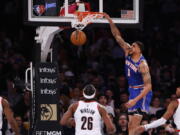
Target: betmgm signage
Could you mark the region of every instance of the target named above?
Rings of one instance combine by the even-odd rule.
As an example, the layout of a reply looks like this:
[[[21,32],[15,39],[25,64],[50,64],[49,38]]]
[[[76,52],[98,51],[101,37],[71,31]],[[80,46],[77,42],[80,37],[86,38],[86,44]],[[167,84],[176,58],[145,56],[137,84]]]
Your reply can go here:
[[[60,131],[36,131],[36,135],[62,135],[62,132]]]
[[[62,133],[62,129],[59,123],[60,119],[60,115],[59,100],[58,81],[58,68],[57,63],[38,63],[37,65],[36,63],[35,78],[35,91],[34,89],[35,95],[35,104],[32,106],[36,108],[31,110],[35,112],[31,112],[34,114],[35,114],[35,119],[33,125],[34,125],[31,132],[30,131],[31,135],[63,135]]]

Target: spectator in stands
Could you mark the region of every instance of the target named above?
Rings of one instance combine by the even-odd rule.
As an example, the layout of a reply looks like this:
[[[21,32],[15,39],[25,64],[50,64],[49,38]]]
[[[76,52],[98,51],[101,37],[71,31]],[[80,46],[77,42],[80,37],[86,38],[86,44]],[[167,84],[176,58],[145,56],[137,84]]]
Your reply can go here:
[[[123,104],[127,102],[128,101],[128,97],[129,97],[127,92],[121,92],[117,99],[116,98],[115,105],[115,111],[118,115],[121,111],[122,114],[122,112],[126,112],[126,110],[123,106]]]
[[[108,104],[108,97],[104,94],[100,94],[97,99],[98,99],[98,101],[101,105],[105,106],[106,110],[108,113],[113,115],[114,118],[115,116],[114,109],[110,106]]]
[[[118,77],[117,82],[118,86],[118,90],[120,93],[126,91],[127,89],[127,83],[126,79],[124,75],[122,75]]]
[[[19,116],[15,116],[15,119],[17,123],[20,130],[20,135],[28,135],[28,132],[25,128],[23,124],[23,121],[21,117]]]
[[[23,94],[23,97],[22,98],[13,108],[15,115],[16,115],[20,116],[23,120],[28,121],[29,118],[27,116],[29,115],[27,115],[30,109],[30,98],[31,92],[26,90]]]
[[[168,106],[171,101],[172,100],[168,97],[166,98],[165,99],[163,103],[163,108],[160,110],[156,111],[156,114],[157,118],[163,117],[161,116],[165,113]]]
[[[78,88],[74,88],[72,91],[72,96],[70,100],[70,104],[74,103],[80,100],[81,92],[80,94],[80,89]]]
[[[157,111],[162,109],[162,107],[160,105],[160,99],[158,97],[154,97],[152,101],[152,105],[151,103],[149,110],[149,114],[156,114]]]
[[[118,129],[117,134],[120,135],[127,135],[128,133],[128,118],[127,114],[123,113],[122,112],[119,116],[117,125]]]
[[[11,106],[13,107],[19,102],[22,97],[20,91],[22,90],[18,89],[20,88],[16,86],[13,82],[14,81],[8,80],[7,82],[8,96],[8,100]]]
[[[105,94],[108,98],[108,102],[107,100],[108,103],[106,103],[114,109],[114,102],[113,95],[114,95],[112,90],[108,89],[109,90],[106,90]]]
[[[141,121],[141,125],[144,125],[149,123],[148,120],[144,119]],[[151,135],[152,130],[150,130],[145,132],[141,135]]]

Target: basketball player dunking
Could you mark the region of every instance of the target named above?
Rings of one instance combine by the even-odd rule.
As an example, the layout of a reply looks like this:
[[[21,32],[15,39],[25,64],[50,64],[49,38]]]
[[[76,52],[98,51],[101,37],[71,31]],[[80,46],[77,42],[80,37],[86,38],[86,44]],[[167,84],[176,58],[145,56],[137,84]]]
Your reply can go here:
[[[178,130],[177,130],[179,133],[179,135],[180,135],[180,86],[179,85],[176,89],[176,94],[178,98],[177,100],[171,101],[169,105],[168,106],[167,110],[161,118],[152,122],[152,123],[141,126],[136,129],[136,133],[141,133],[148,130],[149,129],[158,127],[165,124],[167,120],[171,118],[173,115],[174,123],[175,123]]]
[[[12,111],[10,108],[9,104],[7,100],[1,97],[0,98],[0,135],[2,135],[1,128],[2,130],[3,118],[3,113],[4,113],[8,121],[8,122],[10,125],[12,129],[15,133],[15,135],[21,135],[19,133],[19,129],[15,119],[14,119]]]
[[[126,76],[128,81],[129,89],[128,87],[129,93],[129,101],[125,104],[128,109],[129,115],[129,122],[128,126],[129,130],[129,135],[135,135],[134,131],[140,123],[142,119],[143,113],[147,113],[148,112],[151,99],[152,95],[151,87],[151,79],[148,65],[145,59],[142,54],[143,48],[143,44],[139,41],[134,42],[131,46],[126,42],[125,42],[120,33],[120,32],[109,16],[105,12],[104,14],[105,18],[109,21],[111,30],[112,33],[118,43],[123,49],[125,53],[125,68]]]
[[[84,89],[83,90],[83,95],[85,99],[76,103],[72,104],[68,109],[67,111],[63,116],[60,122],[61,125],[73,125],[72,118],[74,115],[75,127],[75,135],[102,135],[101,130],[102,132],[101,126],[102,120],[104,121],[108,133],[114,133],[115,131],[115,127],[112,122],[109,116],[104,107],[95,101],[94,98],[96,94],[96,90],[94,86],[92,85],[86,85]]]

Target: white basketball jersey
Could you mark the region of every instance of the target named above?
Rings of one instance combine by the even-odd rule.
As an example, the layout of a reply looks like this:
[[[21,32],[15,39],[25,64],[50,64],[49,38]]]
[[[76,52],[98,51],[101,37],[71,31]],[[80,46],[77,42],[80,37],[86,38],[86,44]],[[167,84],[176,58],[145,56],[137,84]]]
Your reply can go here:
[[[173,116],[174,120],[174,124],[175,123],[178,130],[180,130],[180,99],[178,99],[178,106]]]
[[[2,97],[0,97],[0,131],[2,129],[3,119],[3,110],[2,101]]]
[[[83,101],[79,101],[78,104],[78,106],[74,114],[75,122],[76,123],[75,130],[75,135],[102,135],[101,132],[101,123],[102,119],[98,109],[98,105],[99,105],[96,101],[88,102]]]

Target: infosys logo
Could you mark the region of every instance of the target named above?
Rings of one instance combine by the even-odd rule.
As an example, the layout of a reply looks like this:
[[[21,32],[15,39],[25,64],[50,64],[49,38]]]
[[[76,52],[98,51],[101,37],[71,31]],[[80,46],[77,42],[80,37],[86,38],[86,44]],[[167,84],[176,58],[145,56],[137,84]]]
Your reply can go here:
[[[56,82],[57,78],[53,79],[49,78],[40,78],[40,83],[43,84],[55,84],[57,81]]]
[[[43,68],[39,68],[39,72],[42,73],[51,73],[51,74],[56,72],[56,68],[49,68],[45,67]]]
[[[40,92],[42,95],[55,95],[57,92],[56,93],[57,89],[50,89],[44,88],[46,89],[41,89]]]
[[[36,131],[36,135],[62,135],[62,132],[60,131]]]

